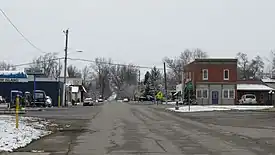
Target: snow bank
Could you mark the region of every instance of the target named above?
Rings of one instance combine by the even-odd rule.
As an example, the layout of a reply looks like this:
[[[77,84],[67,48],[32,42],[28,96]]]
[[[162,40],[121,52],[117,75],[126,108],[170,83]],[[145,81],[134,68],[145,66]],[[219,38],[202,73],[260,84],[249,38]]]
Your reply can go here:
[[[195,106],[190,106],[190,111],[189,110],[189,106],[184,106],[179,108],[179,110],[175,110],[175,108],[166,108],[169,110],[177,112],[195,112],[210,111],[217,111],[234,110],[259,110],[273,108],[273,106],[242,106],[220,105],[215,106],[211,105],[201,106],[197,105]]]
[[[0,152],[3,151],[11,151],[18,148],[23,147],[30,143],[34,140],[41,138],[43,136],[50,134],[51,132],[46,130],[46,125],[50,123],[37,118],[25,117],[20,117],[19,123],[19,127],[17,130],[15,127],[15,117],[13,116],[0,115]]]
[[[112,101],[116,99],[117,95],[114,91],[112,94],[108,99],[108,101]]]
[[[176,105],[176,102],[167,102],[167,105]],[[166,104],[166,102],[162,102],[162,104]],[[179,101],[179,103],[180,103],[180,102]]]

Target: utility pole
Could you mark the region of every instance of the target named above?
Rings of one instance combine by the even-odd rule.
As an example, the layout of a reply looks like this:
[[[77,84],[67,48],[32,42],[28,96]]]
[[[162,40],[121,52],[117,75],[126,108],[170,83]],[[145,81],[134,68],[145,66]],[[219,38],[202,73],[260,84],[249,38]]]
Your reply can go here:
[[[138,77],[138,93],[140,93],[140,82],[141,84],[140,77],[140,70],[139,68]]]
[[[60,98],[61,92],[60,79],[61,69],[60,58],[57,60],[59,60],[59,64],[58,75],[58,107],[62,106],[61,105],[61,96]]]
[[[64,76],[63,91],[63,106],[67,106],[67,102],[66,97],[67,99],[66,89],[66,85],[67,69],[67,58],[68,42],[68,37],[69,31],[68,29],[62,32],[66,33],[65,34],[65,47],[64,51],[65,51],[64,68]]]
[[[166,105],[167,103],[168,98],[167,89],[167,82],[166,69],[166,64],[164,61],[164,77],[165,87],[165,91]]]

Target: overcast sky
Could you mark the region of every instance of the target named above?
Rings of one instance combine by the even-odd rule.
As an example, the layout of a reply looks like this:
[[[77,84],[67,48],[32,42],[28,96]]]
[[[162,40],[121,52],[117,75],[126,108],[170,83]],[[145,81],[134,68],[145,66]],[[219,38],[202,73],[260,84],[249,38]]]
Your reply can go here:
[[[63,56],[64,42],[64,36],[62,32],[65,28],[70,28],[69,50],[71,52],[68,57],[91,59],[98,57],[110,57],[117,63],[133,63],[145,66],[161,65],[163,56],[174,57],[179,55],[185,49],[199,48],[207,52],[212,57],[234,57],[237,52],[245,52],[252,58],[258,54],[268,57],[270,50],[275,49],[275,0],[2,0],[0,6],[24,35],[36,45],[44,51],[49,52],[60,52],[60,56]],[[36,56],[43,54],[31,46],[18,34],[3,16],[0,16],[0,45],[1,59],[14,64],[29,62]],[[81,62],[69,62],[81,67],[87,63]],[[83,50],[83,53],[74,53],[73,50]]]

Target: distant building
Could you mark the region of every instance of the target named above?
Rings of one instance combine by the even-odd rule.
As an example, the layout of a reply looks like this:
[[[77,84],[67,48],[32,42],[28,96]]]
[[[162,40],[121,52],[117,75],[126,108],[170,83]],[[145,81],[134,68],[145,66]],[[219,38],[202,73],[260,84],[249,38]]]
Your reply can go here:
[[[198,59],[184,66],[183,84],[186,88],[186,83],[190,81],[192,82],[193,86],[194,93],[199,104],[233,104],[236,102],[237,84],[236,86],[237,76],[237,59],[214,59],[208,58],[210,59]]]

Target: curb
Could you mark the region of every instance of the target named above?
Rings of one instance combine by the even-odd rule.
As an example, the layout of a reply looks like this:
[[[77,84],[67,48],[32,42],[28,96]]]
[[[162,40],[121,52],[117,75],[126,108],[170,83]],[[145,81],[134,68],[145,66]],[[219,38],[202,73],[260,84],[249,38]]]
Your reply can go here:
[[[8,110],[4,111],[0,111],[0,115],[7,114],[16,114],[16,112],[15,111],[11,111]],[[19,111],[18,114],[26,114],[26,111]]]

